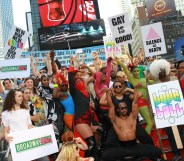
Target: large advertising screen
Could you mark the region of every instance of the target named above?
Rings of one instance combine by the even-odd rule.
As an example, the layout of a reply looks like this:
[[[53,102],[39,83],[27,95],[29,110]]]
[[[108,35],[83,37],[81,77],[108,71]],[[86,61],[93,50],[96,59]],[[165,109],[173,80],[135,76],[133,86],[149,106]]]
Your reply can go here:
[[[56,25],[63,24],[67,24],[79,22],[84,22],[94,20],[100,17],[96,16],[98,15],[98,8],[96,0],[38,0],[40,16],[41,18],[43,27],[58,26]]]
[[[57,50],[62,49],[68,49],[73,48],[90,46],[101,45],[103,44],[103,36],[105,36],[106,35],[104,21],[100,19],[88,22],[84,22],[66,25],[61,25],[53,27],[46,28],[42,28],[38,29],[39,40],[40,44],[40,50],[49,50],[53,49]]]
[[[146,6],[148,13],[148,15],[150,19],[161,18],[161,17],[169,15],[175,12],[176,12],[176,8],[174,0],[147,0],[146,2]]]

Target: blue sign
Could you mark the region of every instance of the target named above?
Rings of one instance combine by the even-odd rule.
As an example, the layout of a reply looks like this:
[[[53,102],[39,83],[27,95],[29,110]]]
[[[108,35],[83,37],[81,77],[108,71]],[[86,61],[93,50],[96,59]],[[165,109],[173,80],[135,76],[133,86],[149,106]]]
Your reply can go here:
[[[82,62],[82,57],[85,53],[86,56],[84,60],[86,64],[91,64],[94,60],[93,55],[92,57],[92,52],[94,51],[98,52],[98,57],[102,60],[106,60],[106,56],[104,48],[104,45],[100,45],[102,46],[96,46],[85,48],[76,49],[66,50],[55,50],[55,59],[56,59],[60,62],[61,66],[69,66],[70,62],[70,57],[72,56],[76,56],[77,52],[81,51],[80,52],[79,59],[80,57],[80,62]],[[46,54],[50,52],[50,50],[45,50],[47,51],[38,51],[24,52],[21,54],[21,58],[29,58],[31,53],[35,59],[39,58],[38,69],[39,70],[46,66],[46,65],[43,61],[44,58],[46,58]]]
[[[180,37],[182,38],[177,39],[174,44],[174,46],[176,54],[176,58],[179,60],[184,60],[184,57],[181,53],[182,46],[184,45],[184,37]]]

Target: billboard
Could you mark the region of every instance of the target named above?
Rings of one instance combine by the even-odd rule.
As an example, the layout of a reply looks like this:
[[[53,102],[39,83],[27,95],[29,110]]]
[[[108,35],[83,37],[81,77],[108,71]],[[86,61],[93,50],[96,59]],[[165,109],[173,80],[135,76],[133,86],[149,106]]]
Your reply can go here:
[[[173,13],[174,12],[176,12],[176,8],[174,0],[147,0],[146,2],[146,6],[148,13],[149,18],[151,19],[160,18],[164,16],[166,16]]]
[[[95,21],[77,23],[66,25],[62,25],[46,28],[42,28],[38,29],[39,40],[40,44],[40,50],[49,50],[54,49],[56,50],[63,49],[78,48],[88,46],[92,46],[99,45],[103,44],[103,36],[105,36],[106,35],[104,21],[100,19],[98,20],[93,20]]]
[[[84,22],[94,20],[96,19],[99,18],[98,13],[98,8],[96,0],[38,0],[40,16],[41,18],[43,27],[58,26],[56,25],[63,24],[67,24],[79,22]]]
[[[182,38],[177,39],[174,44],[175,51],[176,55],[176,58],[179,60],[184,60],[184,56],[181,51],[182,49],[183,51],[184,45],[184,37],[180,37]]]

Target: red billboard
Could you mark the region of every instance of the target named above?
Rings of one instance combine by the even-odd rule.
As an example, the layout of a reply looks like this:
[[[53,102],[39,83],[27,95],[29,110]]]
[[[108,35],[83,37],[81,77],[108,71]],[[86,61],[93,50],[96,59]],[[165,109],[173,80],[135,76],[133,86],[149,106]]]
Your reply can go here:
[[[177,11],[176,10],[176,9],[174,0],[147,0],[146,2],[146,6],[148,13],[149,18],[151,19],[160,18],[164,16],[167,16]]]
[[[97,19],[96,18],[96,10],[97,8],[95,6],[96,2],[95,1],[97,0],[38,0],[40,16],[41,18],[43,27],[58,26],[56,25],[63,24],[69,24],[79,22],[85,22],[93,20]]]

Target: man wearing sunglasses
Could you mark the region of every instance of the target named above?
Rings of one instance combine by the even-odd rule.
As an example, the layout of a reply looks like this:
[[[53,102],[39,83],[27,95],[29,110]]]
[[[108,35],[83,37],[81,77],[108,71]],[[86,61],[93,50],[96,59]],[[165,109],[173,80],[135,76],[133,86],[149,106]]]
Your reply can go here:
[[[152,145],[148,144],[139,144],[137,143],[136,130],[137,120],[139,108],[138,110],[138,88],[142,86],[141,84],[137,84],[134,88],[134,92],[132,104],[132,110],[129,109],[127,102],[119,102],[116,104],[113,103],[111,96],[111,90],[107,89],[105,89],[105,91],[107,95],[107,100],[109,107],[109,117],[118,138],[119,144],[120,145],[116,147],[112,147],[106,150],[102,155],[102,160],[105,161],[115,161],[119,159],[123,159],[125,157],[133,156],[137,158],[146,157],[151,159],[154,161],[159,161],[163,160],[159,157],[161,154],[161,150],[158,148]],[[114,86],[115,89],[121,89],[121,84],[115,83]]]

